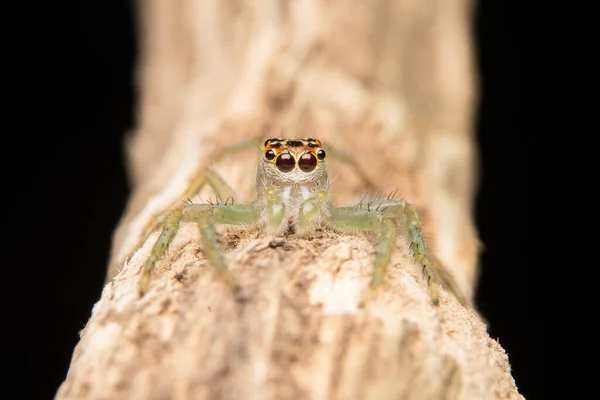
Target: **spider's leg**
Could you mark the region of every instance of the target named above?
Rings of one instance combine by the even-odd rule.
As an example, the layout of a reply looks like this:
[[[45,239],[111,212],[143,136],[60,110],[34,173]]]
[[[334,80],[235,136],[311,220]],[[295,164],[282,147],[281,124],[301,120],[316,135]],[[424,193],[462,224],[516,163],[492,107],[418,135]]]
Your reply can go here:
[[[252,205],[219,203],[217,204],[192,204],[185,207],[183,211],[183,221],[197,223],[201,234],[204,252],[208,257],[214,267],[221,271],[225,271],[227,267],[222,257],[218,242],[218,236],[215,227],[216,224],[241,225],[251,224],[259,221],[259,214]]]
[[[216,197],[221,199],[234,198],[236,197],[233,190],[217,172],[207,168],[199,173],[192,181],[185,193],[182,197],[185,199],[191,198],[199,193],[206,184],[214,191]]]
[[[180,208],[169,213],[162,221],[163,229],[159,237],[155,243],[151,252],[143,267],[142,274],[138,283],[138,291],[141,297],[148,291],[151,275],[151,274],[156,264],[165,254],[179,229],[182,213],[182,209]]]
[[[422,271],[428,285],[433,304],[439,304],[439,289],[434,285],[435,281],[442,282],[450,291],[454,293],[461,303],[467,304],[465,298],[448,272],[444,270],[440,262],[430,251],[426,245],[422,231],[422,222],[419,215],[413,206],[403,200],[390,198],[376,201],[377,205],[369,203],[366,210],[360,206],[339,208],[331,210],[331,219],[335,226],[361,230],[376,230],[380,233],[376,246],[376,253],[373,276],[371,282],[372,289],[381,283],[386,268],[390,260],[392,251],[397,234],[397,229],[405,232],[412,255],[416,263],[421,266]]]
[[[425,241],[422,231],[423,224],[419,215],[415,208],[406,201],[398,199],[389,198],[379,202],[378,207],[387,215],[395,220],[397,227],[403,229],[406,233],[410,250],[415,261],[421,266],[423,274],[427,282],[431,297],[434,304],[439,303],[439,293],[438,289],[434,284],[434,281],[444,285],[448,290],[452,292],[463,305],[467,305],[468,303],[452,276],[430,250]]]
[[[217,198],[224,199],[235,199],[234,191],[230,187],[217,173],[209,169],[205,169],[196,175],[194,179],[190,183],[185,193],[182,198],[187,200],[195,196],[207,185],[214,191]],[[144,229],[140,242],[136,248],[141,247],[152,233],[158,229],[161,225],[161,220],[167,221],[171,221],[180,213],[181,203],[177,202],[170,207],[170,211],[165,212],[160,218],[152,220]]]
[[[207,167],[211,165],[227,155],[251,148],[259,146],[262,140],[261,138],[254,138],[247,141],[226,147],[210,156],[206,162],[201,165],[194,175],[181,199],[187,200],[195,196],[207,185],[213,189],[216,197],[224,200],[229,198],[237,200],[237,196],[227,183],[215,172]],[[181,201],[179,200],[174,203],[158,218],[153,218],[145,227],[141,235],[141,238],[134,249],[140,248],[146,241],[151,234],[165,224],[161,221],[168,222],[173,220],[180,213]]]
[[[330,212],[330,219],[333,224],[338,227],[359,230],[371,230],[379,233],[375,249],[375,256],[373,274],[370,284],[371,289],[376,288],[381,282],[388,264],[389,264],[396,237],[396,228],[393,219],[382,212],[377,210],[368,210],[357,207],[342,207],[340,208],[333,208]]]
[[[253,206],[233,203],[219,203],[217,204],[189,204],[170,214],[168,219],[162,223],[164,228],[153,248],[151,253],[144,266],[139,284],[139,292],[141,296],[148,290],[151,273],[157,263],[164,255],[179,229],[180,222],[197,222],[201,234],[204,251],[211,263],[228,282],[235,284],[235,281],[228,271],[220,250],[215,224],[245,225],[259,221],[259,215]]]
[[[200,192],[206,184],[213,188],[215,195],[219,198],[226,198],[232,194],[228,195],[225,193],[232,193],[228,186],[218,174],[207,169],[195,177],[190,184],[182,198],[188,200]],[[177,220],[177,227],[181,216],[181,201],[172,205],[168,211],[161,213],[160,217],[152,219],[145,227],[141,236],[140,240],[135,248],[138,249],[143,245],[151,234],[162,226],[166,227],[173,226]],[[163,229],[159,242],[164,238],[166,241],[170,234]],[[172,237],[168,242],[169,244],[172,240]]]
[[[415,261],[421,265],[423,274],[429,287],[432,300],[436,305],[439,301],[439,293],[437,287],[433,284],[435,280],[435,274],[431,259],[429,250],[426,245],[422,232],[422,222],[418,213],[409,203],[404,202],[404,207],[405,227],[408,235],[409,245]]]

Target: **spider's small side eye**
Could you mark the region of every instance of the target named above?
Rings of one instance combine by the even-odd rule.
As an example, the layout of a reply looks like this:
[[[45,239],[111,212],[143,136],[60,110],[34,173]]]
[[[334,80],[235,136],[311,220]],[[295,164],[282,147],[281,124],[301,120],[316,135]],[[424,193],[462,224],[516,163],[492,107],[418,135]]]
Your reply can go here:
[[[317,164],[317,160],[316,158],[312,153],[308,152],[308,153],[303,154],[298,162],[299,167],[302,171],[307,172],[314,170]]]
[[[265,158],[268,160],[272,160],[275,156],[275,152],[272,150],[268,150],[265,154]]]
[[[326,152],[324,150],[320,149],[319,149],[316,154],[319,159],[319,160],[323,160],[326,156]]]
[[[277,168],[282,172],[289,172],[294,169],[295,165],[295,160],[291,154],[287,153],[283,153],[277,158],[276,163]]]

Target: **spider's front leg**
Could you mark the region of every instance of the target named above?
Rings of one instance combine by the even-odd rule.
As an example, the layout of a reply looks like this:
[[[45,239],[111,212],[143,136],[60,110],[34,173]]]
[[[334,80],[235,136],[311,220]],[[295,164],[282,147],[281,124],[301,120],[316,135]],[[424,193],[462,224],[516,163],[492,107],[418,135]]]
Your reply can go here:
[[[181,199],[188,199],[197,195],[203,188],[207,186],[211,188],[217,198],[224,199],[231,197],[234,193],[227,183],[215,172],[208,167],[225,156],[254,147],[260,144],[261,139],[254,138],[247,141],[225,147],[209,156],[206,162],[198,169],[194,175]],[[180,219],[181,208],[178,201],[170,206],[168,211],[161,213],[160,218],[154,219],[147,224],[142,232],[140,240],[134,248],[139,249],[146,241],[150,235],[162,226],[170,226]]]
[[[216,224],[238,225],[246,225],[254,223],[259,220],[259,215],[252,205],[220,203],[222,204],[193,204],[189,205],[184,208],[182,220],[186,222],[194,222],[198,224],[201,234],[204,251],[214,267],[221,272],[227,271],[218,242],[218,236],[215,227]]]
[[[365,210],[361,205],[353,207],[345,207],[333,209],[331,213],[331,219],[334,225],[344,228],[379,231],[376,247],[373,276],[370,285],[372,289],[377,287],[381,282],[390,259],[397,235],[397,228],[406,231],[410,249],[416,263],[420,265],[428,285],[432,302],[437,305],[439,301],[439,292],[433,283],[436,277],[434,264],[435,260],[426,246],[422,232],[422,223],[418,214],[412,206],[403,200],[393,199],[385,199],[377,202],[375,209],[371,203]]]
[[[189,204],[170,214],[168,220],[163,222],[164,228],[153,248],[151,253],[144,266],[139,284],[139,294],[144,295],[148,289],[151,275],[156,263],[163,257],[178,231],[181,222],[193,222],[197,224],[200,231],[204,251],[210,262],[227,281],[235,285],[235,279],[231,276],[223,259],[218,241],[218,235],[215,226],[219,224],[238,225],[245,225],[254,223],[259,221],[259,214],[253,206],[249,205],[229,203],[220,203],[216,204]]]
[[[178,229],[182,209],[179,204],[174,204],[168,211],[161,213],[160,218],[154,219],[145,226],[141,238],[136,247],[137,250],[147,241],[150,235],[162,226],[164,231],[160,239],[168,246],[173,239],[174,235]],[[188,199],[197,195],[205,186],[209,186],[214,192],[217,199],[226,199],[230,197],[233,199],[233,191],[225,181],[214,171],[207,168],[196,174],[195,178],[191,181],[185,193],[181,198]],[[167,232],[171,226],[176,229],[174,233]],[[159,259],[166,250],[164,247],[164,251],[158,255]]]
[[[378,210],[364,209],[357,206],[353,207],[345,207],[333,208],[330,212],[330,218],[332,223],[337,227],[356,230],[378,231],[378,237],[375,252],[375,258],[373,268],[373,275],[369,286],[374,289],[381,283],[386,269],[390,261],[392,252],[397,235],[394,220],[383,212]]]

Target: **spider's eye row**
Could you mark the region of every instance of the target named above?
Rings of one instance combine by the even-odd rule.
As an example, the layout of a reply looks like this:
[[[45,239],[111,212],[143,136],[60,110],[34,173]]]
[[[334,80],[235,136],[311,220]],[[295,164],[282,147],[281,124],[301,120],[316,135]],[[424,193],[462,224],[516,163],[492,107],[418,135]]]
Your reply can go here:
[[[317,160],[315,156],[311,153],[309,152],[304,154],[299,158],[298,165],[301,170],[305,172],[309,172],[315,169],[315,168],[317,164]]]
[[[268,150],[265,154],[265,158],[268,160],[272,160],[275,156],[275,152],[272,150]]]
[[[294,169],[295,165],[295,160],[291,154],[287,153],[284,153],[280,154],[276,161],[276,165],[278,169],[282,172],[289,172]]]
[[[324,150],[320,149],[319,149],[316,154],[319,159],[319,160],[323,160],[326,156],[326,152]]]

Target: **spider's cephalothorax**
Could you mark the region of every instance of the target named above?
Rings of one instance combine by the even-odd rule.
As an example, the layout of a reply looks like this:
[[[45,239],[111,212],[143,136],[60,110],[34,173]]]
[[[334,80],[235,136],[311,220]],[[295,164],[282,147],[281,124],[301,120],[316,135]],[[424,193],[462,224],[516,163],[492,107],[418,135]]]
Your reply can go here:
[[[161,222],[163,228],[144,266],[139,286],[140,295],[148,290],[151,272],[158,261],[163,257],[178,231],[181,222],[195,222],[200,230],[204,252],[211,263],[233,281],[220,250],[216,225],[261,225],[267,227],[271,234],[282,235],[298,232],[304,232],[322,222],[327,226],[339,229],[373,231],[377,233],[371,288],[378,286],[382,280],[398,237],[404,237],[416,263],[421,266],[430,288],[433,302],[437,304],[438,296],[432,281],[435,275],[436,258],[428,250],[421,231],[422,225],[420,218],[414,207],[403,200],[390,197],[378,197],[351,207],[335,207],[330,204],[325,151],[318,139],[289,139],[273,138],[265,141],[258,165],[256,177],[257,200],[250,204],[240,204],[229,200],[206,204],[186,204],[169,212]],[[211,169],[203,169],[188,191],[190,195],[198,192],[204,184],[210,185],[218,196],[226,191],[227,184]],[[449,288],[462,299],[454,286]],[[235,149],[246,147],[238,145]]]
[[[258,197],[256,204],[257,210],[262,214],[264,222],[277,234],[293,233],[298,228],[304,229],[321,219],[321,214],[327,213],[328,199],[328,184],[327,169],[325,161],[326,153],[322,148],[319,140],[310,138],[304,139],[274,139],[265,140],[263,153],[259,161],[256,178],[256,190]]]

